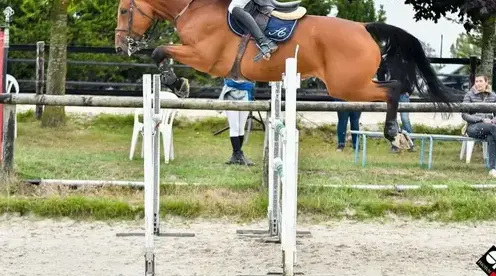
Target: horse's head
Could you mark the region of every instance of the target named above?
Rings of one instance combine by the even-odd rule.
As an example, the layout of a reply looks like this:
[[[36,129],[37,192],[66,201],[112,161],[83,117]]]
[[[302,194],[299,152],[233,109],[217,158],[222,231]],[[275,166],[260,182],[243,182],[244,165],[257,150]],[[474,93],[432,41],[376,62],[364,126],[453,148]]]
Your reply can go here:
[[[145,0],[120,0],[120,1],[117,13],[117,27],[115,31],[115,47],[117,52],[130,55],[139,50],[146,47],[149,38],[145,36],[145,33],[153,23],[155,14],[152,6]]]

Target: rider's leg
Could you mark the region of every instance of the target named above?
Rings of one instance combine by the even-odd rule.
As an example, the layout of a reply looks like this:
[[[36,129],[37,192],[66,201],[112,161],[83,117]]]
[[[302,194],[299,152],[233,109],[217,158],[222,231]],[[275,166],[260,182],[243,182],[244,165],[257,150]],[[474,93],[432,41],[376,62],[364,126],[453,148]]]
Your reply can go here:
[[[236,1],[233,1],[229,7],[230,12],[245,31],[249,32],[254,38],[260,48],[264,54],[269,53],[276,51],[278,47],[276,43],[267,38],[261,30],[252,16],[241,7],[235,6],[230,6]]]

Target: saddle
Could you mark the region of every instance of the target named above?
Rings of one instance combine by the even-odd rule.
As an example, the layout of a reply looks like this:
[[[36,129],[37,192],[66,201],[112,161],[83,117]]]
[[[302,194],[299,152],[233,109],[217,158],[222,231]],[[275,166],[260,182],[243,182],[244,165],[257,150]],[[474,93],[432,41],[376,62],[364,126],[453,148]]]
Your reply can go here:
[[[267,31],[267,27],[270,20],[275,18],[280,20],[275,21],[290,21],[284,23],[292,23],[297,20],[303,17],[306,13],[306,8],[299,6],[302,1],[283,2],[279,2],[275,0],[253,0],[248,3],[244,9],[246,11],[251,14],[263,32]],[[237,30],[232,30],[237,33]],[[265,34],[268,35],[270,39],[270,34]],[[244,34],[244,31],[240,31]]]
[[[301,1],[283,2],[279,2],[275,0],[253,0],[248,3],[244,9],[246,11],[252,15],[257,24],[267,37],[268,38],[277,43],[281,43],[290,39],[296,26],[297,21],[305,15],[307,11],[305,8],[300,6]],[[230,78],[237,79],[240,77],[239,66],[240,61],[245,51],[251,36],[242,29],[228,11],[226,11],[228,16],[228,25],[233,32],[242,38],[238,48],[238,52],[229,76]],[[254,59],[256,60],[260,58],[262,54],[260,54]]]
[[[254,10],[266,15],[271,15],[284,20],[292,20],[301,18],[306,12],[305,8],[300,6],[301,1],[283,2],[279,2],[275,0],[254,0],[249,3],[245,8],[248,12],[258,12]],[[255,13],[251,15],[256,15]]]

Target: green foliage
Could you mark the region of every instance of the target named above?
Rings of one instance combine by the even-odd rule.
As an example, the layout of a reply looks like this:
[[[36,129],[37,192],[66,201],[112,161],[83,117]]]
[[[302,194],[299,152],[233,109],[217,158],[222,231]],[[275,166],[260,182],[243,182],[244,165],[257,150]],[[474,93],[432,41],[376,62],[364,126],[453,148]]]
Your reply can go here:
[[[428,0],[400,0],[407,4],[412,5],[415,12],[414,19],[419,20],[424,19],[436,22],[442,17],[446,17],[447,12],[457,14],[458,23],[464,22],[464,27],[469,34],[472,29],[480,28],[482,36],[481,39],[481,63],[478,69],[479,73],[483,73],[491,77],[494,60],[494,56],[496,40],[496,23],[496,1],[468,0],[440,0],[436,1]]]
[[[381,4],[379,11],[376,12],[373,0],[354,0],[350,4],[348,0],[334,0],[335,5],[337,6],[338,12],[337,17],[351,20],[361,22],[374,22],[376,21],[385,22],[386,20],[385,12]]]
[[[116,21],[116,12],[119,1],[111,0],[93,0],[77,1],[73,0],[68,9],[68,46],[114,47],[114,32]],[[51,1],[27,0],[11,0],[9,5],[14,9],[15,13],[11,27],[11,44],[34,44],[38,41],[44,41],[47,47],[50,43],[50,30],[49,15]],[[148,68],[105,66],[68,64],[67,81],[131,82],[141,79],[142,74],[156,72],[156,68]],[[131,57],[109,54],[68,53],[67,60],[138,63],[151,63],[150,56],[139,55]],[[17,79],[35,79],[35,65],[23,63],[10,63],[8,69],[11,74],[15,75]],[[177,36],[168,37],[171,33],[171,28],[168,23],[164,23],[159,26],[163,30],[160,43],[168,43],[171,37],[173,42],[177,42]],[[9,51],[9,58],[16,58],[35,59],[35,52],[27,52]],[[46,49],[45,54],[45,65],[47,65],[49,53]],[[72,85],[67,85],[68,88],[78,88]],[[195,71],[187,70],[190,74]],[[109,87],[95,87],[105,89]]]
[[[429,0],[400,0],[407,4],[412,5],[415,11],[415,19],[419,20],[422,19],[432,20],[437,23],[440,18],[446,16],[447,13],[456,13],[459,19],[469,22],[477,24],[485,18],[492,16],[496,13],[496,1],[466,0],[439,0],[435,1]]]
[[[480,56],[481,54],[480,44],[473,35],[464,33],[460,33],[454,44],[451,45],[450,50],[452,57],[463,58],[468,58],[473,55]]]
[[[318,1],[312,0],[302,0],[301,5],[307,9],[307,13],[313,15],[327,16],[331,11],[334,4],[334,2],[330,0],[322,0]],[[291,1],[289,0],[287,1],[283,1],[286,2]]]

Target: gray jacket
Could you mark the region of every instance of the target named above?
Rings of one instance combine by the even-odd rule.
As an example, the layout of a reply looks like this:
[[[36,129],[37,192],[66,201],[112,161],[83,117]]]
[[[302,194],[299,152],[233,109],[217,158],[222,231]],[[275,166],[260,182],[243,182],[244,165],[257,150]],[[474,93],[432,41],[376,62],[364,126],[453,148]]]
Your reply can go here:
[[[496,103],[496,93],[490,91],[480,92],[476,91],[474,87],[470,91],[465,94],[463,101],[465,103],[479,103],[483,102],[488,103]],[[482,113],[476,112],[478,113],[462,113],[462,117],[469,125],[472,124],[482,122],[484,118],[493,119],[496,113]]]

